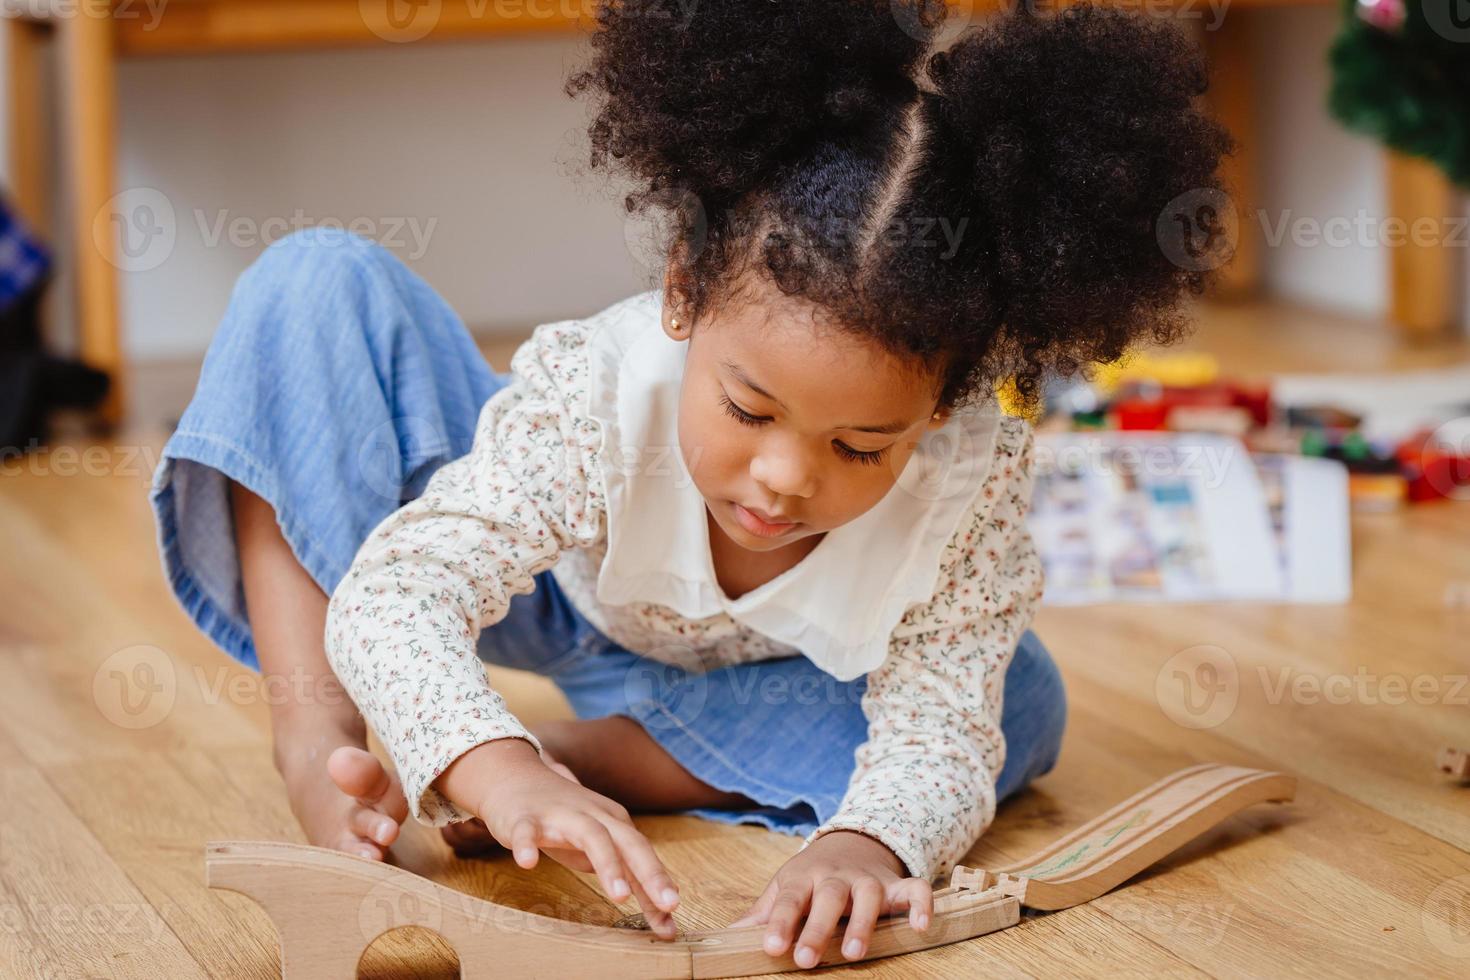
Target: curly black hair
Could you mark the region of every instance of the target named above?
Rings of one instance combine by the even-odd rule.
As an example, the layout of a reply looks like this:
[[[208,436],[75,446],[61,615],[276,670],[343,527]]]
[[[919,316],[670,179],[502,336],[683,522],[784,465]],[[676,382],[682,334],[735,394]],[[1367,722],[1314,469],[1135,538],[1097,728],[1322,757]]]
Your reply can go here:
[[[1234,142],[1198,105],[1208,75],[1196,46],[1171,24],[1111,8],[1077,5],[1043,16],[1023,7],[970,28],[944,50],[933,50],[949,8],[940,0],[606,0],[597,9],[591,62],[565,82],[570,97],[593,89],[598,105],[590,126],[591,164],[634,177],[639,188],[624,199],[631,214],[657,207],[672,218],[664,248],[680,308],[693,323],[739,293],[743,274],[753,268],[789,295],[809,300],[832,324],[874,340],[891,353],[919,360],[939,381],[939,406],[955,408],[1012,377],[1023,397],[1034,398],[1044,377],[1116,358],[1137,340],[1174,341],[1186,326],[1182,294],[1202,292],[1210,271],[1170,260],[1155,228],[1168,203],[1191,192],[1221,193],[1216,167]]]

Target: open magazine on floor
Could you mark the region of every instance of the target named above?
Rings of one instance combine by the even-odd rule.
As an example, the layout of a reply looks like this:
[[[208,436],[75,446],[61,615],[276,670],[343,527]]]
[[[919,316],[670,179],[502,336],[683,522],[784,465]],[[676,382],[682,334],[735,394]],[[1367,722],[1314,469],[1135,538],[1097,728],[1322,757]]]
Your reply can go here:
[[[1346,469],[1331,460],[1251,452],[1236,439],[1211,434],[1101,431],[1037,434],[1036,482],[1029,524],[1046,569],[1045,603],[1057,605],[1129,601],[1194,601],[1239,600],[1339,603],[1349,598],[1351,586],[1349,506]]]

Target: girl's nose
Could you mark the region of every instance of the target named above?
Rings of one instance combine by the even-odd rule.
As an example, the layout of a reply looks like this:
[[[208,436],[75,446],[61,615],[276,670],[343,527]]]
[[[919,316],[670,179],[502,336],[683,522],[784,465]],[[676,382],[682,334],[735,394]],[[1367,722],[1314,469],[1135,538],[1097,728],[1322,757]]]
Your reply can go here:
[[[754,456],[751,463],[751,477],[777,497],[811,497],[815,489],[815,468],[796,447],[771,445]]]

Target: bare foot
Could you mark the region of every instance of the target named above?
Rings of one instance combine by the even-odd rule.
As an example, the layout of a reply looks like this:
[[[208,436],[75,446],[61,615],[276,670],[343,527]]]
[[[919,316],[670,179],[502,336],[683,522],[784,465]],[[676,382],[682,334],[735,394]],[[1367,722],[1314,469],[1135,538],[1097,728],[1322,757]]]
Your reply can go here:
[[[361,737],[334,729],[320,730],[314,728],[308,732],[276,732],[276,765],[284,780],[290,805],[310,844],[381,861],[386,849],[396,838],[407,807],[396,780],[390,779],[377,760],[363,749]],[[363,782],[356,783],[360,792],[347,796],[334,777],[333,759],[344,752],[349,776],[368,769],[355,761],[358,755],[370,759],[385,782],[381,786]]]
[[[531,728],[545,751],[564,761],[567,776],[637,812],[664,812],[704,807],[740,809],[757,805],[742,794],[719,791],[689,773],[647,733],[640,723],[623,715],[590,720],[561,720],[546,722]]]
[[[341,802],[349,803],[347,845],[322,844],[366,857],[381,859],[385,848],[397,838],[400,826],[408,813],[407,802],[395,774],[391,773],[376,756],[359,747],[349,745],[337,748],[328,759],[327,769]],[[446,825],[441,828],[441,837],[462,858],[485,856],[505,850],[492,836],[482,820],[477,818],[470,821]],[[546,760],[550,768],[575,782],[576,778],[567,768],[548,756]]]
[[[533,727],[548,766],[568,780],[585,784],[637,811],[663,811],[705,806],[737,808],[754,805],[746,797],[713,789],[686,772],[631,719],[616,717],[591,721],[555,721]],[[361,745],[348,740],[331,749],[325,769],[329,779],[320,778],[318,767],[302,766],[294,779],[288,766],[283,769],[292,806],[311,843],[380,861],[397,836],[409,809],[396,776]],[[442,838],[462,858],[494,855],[504,851],[480,819],[441,827]]]

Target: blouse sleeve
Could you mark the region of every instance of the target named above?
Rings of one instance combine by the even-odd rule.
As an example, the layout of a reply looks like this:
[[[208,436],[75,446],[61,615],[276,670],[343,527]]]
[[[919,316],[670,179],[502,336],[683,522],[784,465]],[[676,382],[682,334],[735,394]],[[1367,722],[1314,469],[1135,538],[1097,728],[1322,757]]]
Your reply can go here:
[[[1042,597],[1043,569],[1024,522],[1032,486],[1033,434],[1022,419],[1002,419],[995,466],[978,494],[975,508],[943,552],[936,594],[929,602],[911,607],[893,632],[887,659],[870,674],[861,705],[869,724],[869,739],[856,751],[856,767],[837,813],[808,837],[808,843],[833,830],[858,830],[884,843],[903,861],[911,875],[932,880],[949,870],[991,824],[996,807],[995,786],[1006,755],[1000,724],[1005,671]]]
[[[422,494],[384,519],[368,536],[329,601],[325,632],[326,655],[337,675],[390,754],[415,818],[437,825],[472,817],[433,790],[432,784],[453,760],[477,745],[497,738],[520,737],[541,748],[491,687],[475,650],[479,633],[504,618],[512,596],[533,592],[535,575],[554,564],[562,550],[596,544],[606,533],[604,488],[596,465],[602,427],[586,413],[586,326],[575,320],[540,325],[512,357],[513,379],[485,403],[478,417],[471,452],[434,472]]]

